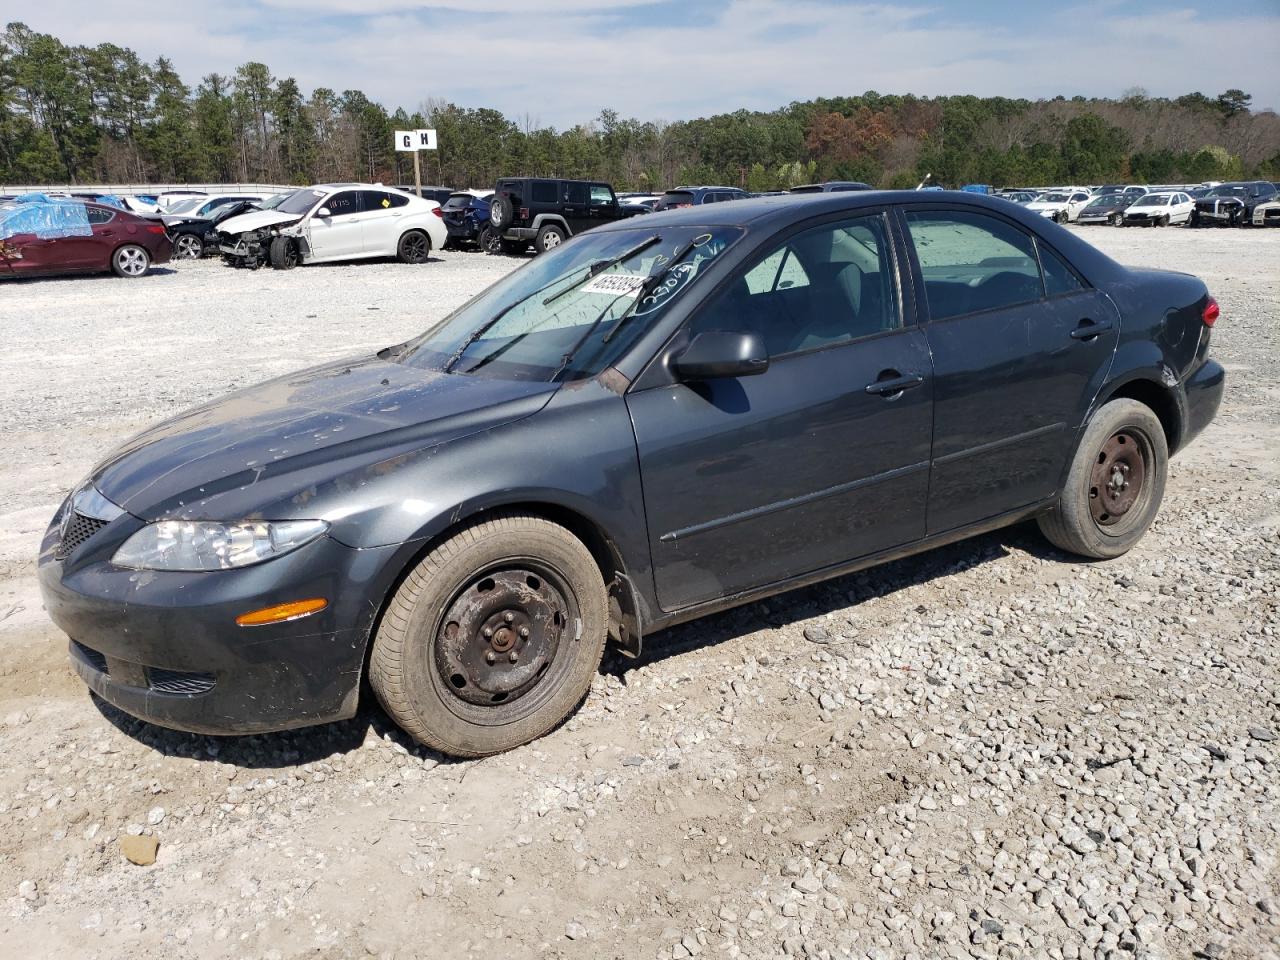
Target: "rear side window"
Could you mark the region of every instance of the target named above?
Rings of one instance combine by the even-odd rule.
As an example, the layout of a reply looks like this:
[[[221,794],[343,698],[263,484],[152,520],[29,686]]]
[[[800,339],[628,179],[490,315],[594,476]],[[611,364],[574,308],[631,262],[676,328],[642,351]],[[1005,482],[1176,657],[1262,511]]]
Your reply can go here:
[[[923,277],[931,318],[936,321],[964,314],[1008,307],[1041,299],[1044,289],[1032,238],[1004,220],[968,211],[907,212],[906,218]]]
[[[114,219],[115,215],[113,212],[99,207],[87,207],[87,217],[90,224],[104,224],[109,222]]]
[[[1072,293],[1084,289],[1084,285],[1072,269],[1054,252],[1042,244],[1038,245],[1046,292],[1049,297]]]
[[[367,211],[374,211],[402,207],[408,204],[409,198],[405,196],[379,191],[362,191],[362,210]]]
[[[558,201],[555,181],[533,181],[530,186],[531,202],[537,204],[554,204]]]

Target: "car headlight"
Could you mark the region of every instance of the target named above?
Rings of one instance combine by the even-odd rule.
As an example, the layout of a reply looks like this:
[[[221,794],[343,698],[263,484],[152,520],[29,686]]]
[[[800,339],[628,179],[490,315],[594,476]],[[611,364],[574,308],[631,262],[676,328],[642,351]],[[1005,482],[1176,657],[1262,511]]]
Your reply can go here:
[[[172,571],[209,571],[249,566],[292,551],[323,535],[330,526],[323,520],[226,523],[202,521],[166,520],[152,523],[133,534],[115,553],[111,563],[124,568]]]

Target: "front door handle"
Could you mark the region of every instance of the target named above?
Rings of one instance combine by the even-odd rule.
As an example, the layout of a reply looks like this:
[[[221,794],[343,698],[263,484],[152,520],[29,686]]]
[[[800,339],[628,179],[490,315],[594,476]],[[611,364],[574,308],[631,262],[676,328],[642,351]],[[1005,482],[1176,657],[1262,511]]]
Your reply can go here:
[[[901,375],[895,369],[881,372],[880,378],[865,387],[865,393],[872,395],[877,395],[891,399],[899,395],[905,390],[920,386],[924,383],[924,377],[919,375]]]
[[[1070,336],[1074,339],[1086,341],[1093,339],[1112,328],[1112,323],[1108,321],[1093,321],[1087,318],[1080,321],[1079,325],[1071,331]]]

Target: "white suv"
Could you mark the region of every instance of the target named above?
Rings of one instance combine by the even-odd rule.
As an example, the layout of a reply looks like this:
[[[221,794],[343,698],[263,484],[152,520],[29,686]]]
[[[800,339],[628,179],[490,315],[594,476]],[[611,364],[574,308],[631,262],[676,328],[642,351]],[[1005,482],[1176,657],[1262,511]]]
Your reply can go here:
[[[405,263],[425,263],[432,248],[442,248],[448,235],[439,204],[380,184],[322,184],[297,191],[273,209],[251,212],[229,219],[219,226],[220,249],[225,262],[255,269],[267,263],[278,269],[289,269],[295,265],[376,257],[396,256]]]

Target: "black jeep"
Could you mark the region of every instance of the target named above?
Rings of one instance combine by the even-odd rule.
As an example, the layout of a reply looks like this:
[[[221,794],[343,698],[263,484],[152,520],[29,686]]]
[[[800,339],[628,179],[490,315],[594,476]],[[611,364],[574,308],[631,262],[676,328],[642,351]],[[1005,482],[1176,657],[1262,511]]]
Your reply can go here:
[[[608,183],[576,180],[532,178],[509,178],[498,181],[490,206],[490,226],[481,234],[480,245],[489,253],[522,253],[531,241],[537,252],[542,253],[558,245],[569,237],[588,229],[623,218],[613,189]]]

